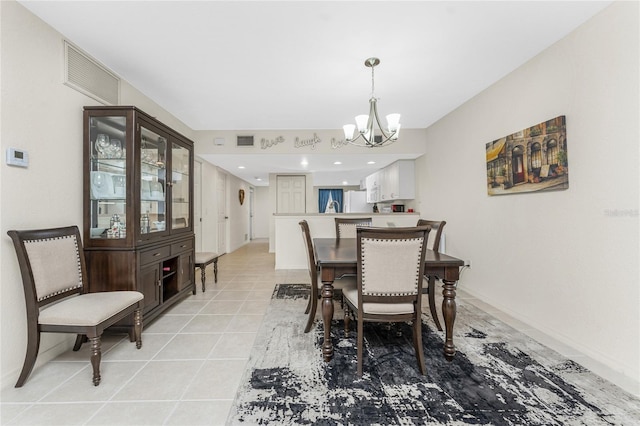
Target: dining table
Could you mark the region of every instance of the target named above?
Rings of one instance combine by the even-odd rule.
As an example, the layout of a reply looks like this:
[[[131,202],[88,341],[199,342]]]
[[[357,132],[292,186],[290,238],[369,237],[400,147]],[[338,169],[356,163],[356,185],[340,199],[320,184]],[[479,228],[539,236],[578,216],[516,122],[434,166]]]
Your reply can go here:
[[[331,338],[331,324],[334,312],[333,297],[333,283],[335,279],[347,274],[357,274],[357,238],[314,238],[313,242],[316,261],[320,269],[320,275],[322,283],[321,298],[322,313],[324,329],[324,340],[322,346],[323,359],[330,362],[333,356],[333,346]],[[435,251],[426,249],[424,276],[434,276],[443,282],[443,298],[442,309],[445,325],[444,357],[451,362],[456,352],[453,337],[453,331],[456,314],[456,285],[460,275],[460,268],[465,265],[463,260]]]

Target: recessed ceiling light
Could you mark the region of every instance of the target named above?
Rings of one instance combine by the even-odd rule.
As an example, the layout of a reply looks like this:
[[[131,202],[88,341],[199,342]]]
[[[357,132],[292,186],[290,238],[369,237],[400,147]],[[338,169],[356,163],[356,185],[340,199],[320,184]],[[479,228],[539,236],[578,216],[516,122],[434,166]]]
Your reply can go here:
[[[343,163],[340,161],[336,161],[332,164],[336,165],[340,165]]]
[[[255,179],[258,181],[262,181],[262,178],[256,177]]]
[[[245,169],[245,166],[238,166],[239,169]]]
[[[347,181],[343,181],[342,184],[344,185],[348,185],[348,182]]]
[[[308,165],[308,161],[305,159],[303,159],[300,164],[303,166],[307,166]]]
[[[375,161],[369,161],[366,163],[370,165],[375,164]]]

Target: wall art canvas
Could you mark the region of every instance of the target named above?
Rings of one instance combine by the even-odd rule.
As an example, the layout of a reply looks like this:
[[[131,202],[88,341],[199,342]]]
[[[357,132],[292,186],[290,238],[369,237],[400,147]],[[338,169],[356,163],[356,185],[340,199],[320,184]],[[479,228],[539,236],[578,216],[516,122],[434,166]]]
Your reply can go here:
[[[566,126],[566,119],[564,115],[546,121],[486,144],[487,191],[489,195],[501,195],[560,190],[569,188]]]

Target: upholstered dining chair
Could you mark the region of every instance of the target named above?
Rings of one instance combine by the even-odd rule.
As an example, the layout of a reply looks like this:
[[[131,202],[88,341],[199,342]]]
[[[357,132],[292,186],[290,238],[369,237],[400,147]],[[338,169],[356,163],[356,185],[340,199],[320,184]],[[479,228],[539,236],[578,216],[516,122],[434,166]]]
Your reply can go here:
[[[443,228],[446,224],[446,221],[438,221],[419,219],[416,226],[430,226],[432,230],[432,235],[434,235],[433,244],[431,248],[434,252],[439,252],[440,245]],[[428,294],[429,306],[431,314],[435,324],[439,331],[443,331],[437,312],[435,297],[436,277],[429,275],[427,287],[424,289]]]
[[[343,292],[345,304],[345,331],[348,331],[350,314],[354,315],[357,321],[357,374],[362,377],[363,367],[363,321],[380,322],[413,322],[413,342],[420,373],[425,375],[425,366],[423,353],[421,325],[421,302],[426,244],[430,226],[403,228],[357,228],[357,287],[345,288]]]
[[[142,320],[141,313],[143,294],[136,291],[119,291],[87,293],[87,278],[85,259],[79,229],[75,226],[36,230],[8,231],[8,235],[12,238],[17,256],[23,283],[27,317],[27,348],[23,367],[15,387],[21,387],[32,371],[37,357],[42,332],[70,333],[77,334],[74,351],[79,350],[86,337],[91,344],[91,354],[90,359],[93,370],[93,383],[96,387],[100,383],[101,335],[105,329],[117,322],[132,316],[132,322],[129,337],[131,341],[135,340],[137,349],[141,347]]]
[[[356,238],[356,228],[360,226],[364,226],[369,227],[372,225],[372,217],[362,218],[345,218],[335,217],[336,239],[338,240],[341,238]]]
[[[316,261],[309,226],[306,220],[299,221],[301,227],[304,243],[306,249],[308,261],[308,266],[311,282],[311,288],[309,300],[305,312],[308,316],[307,323],[304,332],[307,333],[311,330],[316,314],[318,300],[322,286],[321,280],[319,276],[320,271]],[[355,276],[345,276],[335,280],[333,284],[334,290],[339,288],[342,292],[346,287],[351,287],[355,288],[356,284]]]

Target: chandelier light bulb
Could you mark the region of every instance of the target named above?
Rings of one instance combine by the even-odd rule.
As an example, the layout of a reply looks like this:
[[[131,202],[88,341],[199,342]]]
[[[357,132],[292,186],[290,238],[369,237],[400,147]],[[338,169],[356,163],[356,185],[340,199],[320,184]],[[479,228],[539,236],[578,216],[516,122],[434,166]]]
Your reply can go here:
[[[400,125],[399,120],[400,122],[400,117],[401,115],[397,113],[393,113],[386,116],[388,127],[389,132],[393,133],[394,132],[398,129]]]
[[[364,133],[367,131],[367,127],[369,119],[369,115],[359,115],[355,117],[355,119],[359,133]]]
[[[356,126],[353,124],[348,124],[343,126],[343,127],[345,138],[348,142],[349,141],[353,140],[353,137]]]

